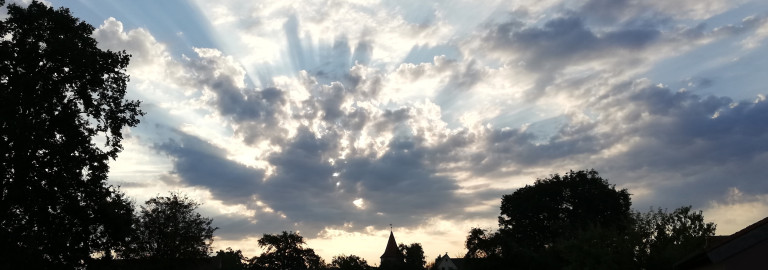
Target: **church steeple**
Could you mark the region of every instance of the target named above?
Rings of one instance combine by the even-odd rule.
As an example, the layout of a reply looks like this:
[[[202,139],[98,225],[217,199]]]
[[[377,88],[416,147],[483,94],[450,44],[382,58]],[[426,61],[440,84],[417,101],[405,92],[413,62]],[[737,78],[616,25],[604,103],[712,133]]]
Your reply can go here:
[[[386,257],[401,257],[402,255],[399,250],[394,236],[392,231],[391,230],[387,245],[386,246],[385,251],[381,257],[379,257],[383,259]]]
[[[399,269],[404,263],[404,259],[402,254],[399,250],[393,233],[391,229],[389,238],[384,252],[380,258],[381,260],[380,269]]]

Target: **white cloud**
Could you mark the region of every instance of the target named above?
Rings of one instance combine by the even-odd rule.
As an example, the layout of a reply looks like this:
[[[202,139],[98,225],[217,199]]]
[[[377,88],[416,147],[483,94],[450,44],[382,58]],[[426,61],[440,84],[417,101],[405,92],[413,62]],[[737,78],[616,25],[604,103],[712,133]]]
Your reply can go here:
[[[124,31],[122,22],[111,17],[106,20],[93,32],[92,36],[97,41],[100,48],[116,51],[125,51],[132,55],[130,65],[128,69],[129,74],[142,79],[162,81],[166,78],[179,76],[179,68],[171,58],[166,46],[156,40],[149,31],[143,28],[139,28],[128,31]]]
[[[762,45],[762,41],[768,37],[768,18],[763,17],[758,19],[759,21],[757,29],[749,36],[741,41],[743,48],[748,49],[753,49],[757,47]],[[755,19],[754,17],[750,19]]]

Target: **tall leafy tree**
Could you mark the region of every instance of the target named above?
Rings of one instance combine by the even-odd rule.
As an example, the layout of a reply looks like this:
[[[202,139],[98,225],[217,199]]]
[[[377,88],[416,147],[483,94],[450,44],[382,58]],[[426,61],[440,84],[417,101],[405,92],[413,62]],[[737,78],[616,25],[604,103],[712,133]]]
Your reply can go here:
[[[281,234],[264,234],[262,238],[258,240],[258,246],[266,250],[260,256],[252,258],[250,264],[251,269],[266,270],[274,270],[291,269],[295,270],[312,269],[323,269],[324,263],[320,257],[316,254],[313,249],[303,247],[305,242],[302,236],[296,233],[283,231]]]
[[[468,251],[465,255],[465,258],[499,258],[501,255],[501,235],[498,231],[492,233],[487,230],[479,228],[472,228],[469,233],[465,245]]]
[[[673,265],[691,254],[705,247],[707,238],[715,235],[716,225],[710,222],[705,222],[702,212],[692,211],[692,206],[686,206],[675,209],[671,213],[661,209],[653,210],[646,213],[635,213],[636,231],[640,235],[640,240],[636,242],[637,260],[643,269],[673,269]]]
[[[355,255],[350,255],[348,256],[342,255],[338,256],[334,256],[331,263],[331,267],[341,270],[368,270],[372,268],[369,265],[366,260]]]
[[[400,251],[403,255],[405,262],[404,269],[409,270],[423,270],[426,263],[422,246],[418,243],[413,243],[409,245],[401,244],[398,247]]]
[[[502,198],[499,222],[503,240],[502,251],[505,258],[545,267],[560,268],[568,262],[561,262],[562,256],[557,253],[559,244],[574,239],[581,233],[595,227],[601,228],[601,230],[623,232],[631,228],[630,198],[627,190],[618,190],[599,175],[597,171],[590,170],[586,171],[571,171],[563,175],[554,174],[548,178],[538,180],[532,185],[528,185]]]
[[[195,258],[207,258],[211,250],[211,245],[213,241],[213,233],[217,228],[211,226],[212,219],[204,217],[195,211],[200,204],[187,197],[173,193],[166,197],[160,196],[149,199],[141,209],[137,223],[138,242],[132,251],[128,253],[126,257],[152,258],[162,259]]]
[[[605,228],[598,226],[591,226],[591,227],[583,229],[571,238],[557,243],[553,248],[555,253],[562,259],[562,266],[557,267],[561,269],[623,269],[627,270],[638,269],[639,265],[635,260],[635,245],[638,239],[632,230],[624,230],[620,231],[613,228]]]
[[[13,4],[7,5],[8,17],[0,22],[0,122],[0,250],[0,268],[11,268],[18,263],[31,268],[83,266],[92,254],[116,249],[127,238],[133,207],[118,193],[106,183],[109,168],[108,161],[115,158],[122,149],[123,128],[137,125],[142,114],[138,101],[125,100],[129,55],[124,52],[102,51],[90,36],[95,28],[73,16],[66,8],[54,9],[34,1],[25,8]],[[5,1],[0,0],[0,6],[5,6]]]
[[[241,270],[246,269],[246,264],[247,258],[243,256],[242,251],[240,250],[233,250],[232,248],[228,248],[225,250],[220,250],[216,252],[216,257],[220,264],[222,270]]]

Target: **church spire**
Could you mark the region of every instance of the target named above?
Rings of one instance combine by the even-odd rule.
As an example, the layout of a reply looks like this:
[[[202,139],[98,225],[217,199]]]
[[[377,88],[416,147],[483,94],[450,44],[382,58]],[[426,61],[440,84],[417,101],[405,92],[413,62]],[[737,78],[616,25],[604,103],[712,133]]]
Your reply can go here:
[[[390,223],[390,235],[384,252],[380,258],[381,260],[379,270],[398,270],[404,268],[404,256],[400,251],[398,247]]]
[[[393,234],[392,230],[391,230],[387,245],[386,246],[385,251],[383,254],[380,258],[384,259],[387,258],[398,258],[402,256],[397,246],[397,243]]]

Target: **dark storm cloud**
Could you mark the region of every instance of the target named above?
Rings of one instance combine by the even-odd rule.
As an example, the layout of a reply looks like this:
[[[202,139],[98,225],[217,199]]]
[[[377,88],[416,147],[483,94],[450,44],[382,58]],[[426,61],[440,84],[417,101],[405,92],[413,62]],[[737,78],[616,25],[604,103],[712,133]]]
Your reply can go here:
[[[318,104],[322,114],[322,119],[331,123],[345,114],[341,111],[341,106],[347,98],[346,88],[340,82],[335,82],[328,86],[321,87],[317,94],[314,101]]]
[[[524,27],[518,22],[514,21],[501,24],[486,34],[485,38],[496,50],[512,50],[522,55],[521,59],[527,67],[535,71],[556,71],[570,64],[586,60],[610,57],[618,51],[629,51],[642,49],[651,44],[659,38],[660,32],[655,29],[621,29],[598,34],[587,28],[582,19],[575,17],[565,17],[551,20],[547,22],[541,27]]]
[[[276,167],[275,175],[266,180],[264,188],[268,190],[258,195],[272,207],[303,224],[302,230],[315,234],[324,227],[339,227],[347,223],[355,224],[352,230],[361,230],[368,225],[378,227],[390,223],[396,223],[404,227],[417,225],[428,218],[455,211],[460,212],[462,204],[461,198],[454,194],[458,187],[454,179],[437,176],[433,167],[428,166],[425,154],[429,150],[408,138],[391,141],[388,150],[379,157],[364,155],[354,155],[345,159],[336,159],[333,165],[328,160],[337,157],[339,150],[339,134],[332,132],[325,134],[320,138],[306,128],[299,128],[299,133],[283,151],[270,156],[269,162]],[[362,209],[358,209],[352,202],[357,199],[363,199],[364,205]],[[394,118],[399,113],[392,113]]]
[[[768,151],[768,144],[760,143],[768,138],[768,124],[764,121],[768,113],[767,102],[744,101],[736,102],[726,97],[700,96],[686,92],[673,92],[667,88],[651,87],[642,90],[630,97],[628,101],[633,105],[628,111],[632,114],[649,114],[652,120],[639,122],[643,124],[633,126],[626,133],[649,136],[649,142],[663,148],[637,147],[632,154],[638,164],[651,164],[655,167],[670,169],[688,164],[694,159],[699,163],[720,164],[731,162],[740,162]],[[663,158],[653,157],[655,152],[667,149]]]
[[[372,125],[374,133],[380,133],[394,130],[396,126],[403,123],[410,118],[410,108],[408,107],[398,109],[394,110],[385,110],[382,114],[378,116],[374,123]]]
[[[179,139],[172,139],[168,141],[154,146],[157,150],[170,156],[173,162],[173,172],[181,179],[183,184],[190,186],[207,187],[216,198],[231,204],[248,203],[252,194],[257,188],[264,177],[264,171],[245,166],[227,159],[225,151],[197,137],[178,131],[175,136]]]
[[[156,149],[170,156],[173,163],[173,174],[177,175],[184,185],[206,188],[217,199],[228,205],[241,204],[256,212],[256,216],[246,217],[238,215],[217,215],[217,224],[228,225],[225,236],[230,234],[234,237],[239,234],[252,232],[257,228],[263,230],[283,230],[293,227],[292,223],[307,223],[307,229],[315,232],[323,227],[318,225],[344,225],[335,223],[341,216],[352,208],[350,199],[347,202],[351,205],[345,208],[334,193],[335,182],[330,182],[333,169],[327,162],[328,151],[336,141],[317,139],[304,128],[281,154],[271,155],[270,162],[277,167],[276,172],[266,180],[263,170],[252,168],[226,158],[227,152],[197,137],[181,132],[177,132],[179,139],[156,145]],[[265,211],[257,205],[256,201],[262,202],[276,212]],[[279,213],[287,215],[284,219]]]
[[[263,233],[276,233],[293,228],[293,221],[287,218],[282,218],[278,213],[274,212],[256,211],[255,216],[245,216],[241,214],[222,214],[218,211],[211,213],[202,213],[203,215],[213,219],[213,226],[220,228],[215,232],[215,236],[224,240],[242,240],[246,237],[261,237]]]
[[[768,194],[768,184],[763,179],[762,169],[768,160],[768,121],[768,104],[762,96],[755,100],[737,101],[724,97],[707,95],[702,96],[686,91],[676,91],[660,86],[636,86],[643,83],[620,83],[603,96],[583,100],[578,107],[585,108],[582,116],[568,118],[550,138],[544,140],[521,128],[485,128],[481,130],[463,130],[442,138],[437,146],[430,148],[430,156],[424,160],[433,160],[435,167],[442,165],[449,170],[470,171],[473,177],[501,180],[531,168],[548,169],[553,173],[582,169],[595,168],[617,185],[650,188],[650,193],[645,193],[635,202],[638,209],[643,210],[650,206],[675,207],[691,204],[704,208],[710,201],[721,198],[729,189],[734,187],[752,194]],[[711,85],[708,80],[701,78],[690,80],[695,84]],[[477,192],[504,193],[509,191],[480,188]],[[469,150],[471,146],[480,147],[476,150]]]
[[[575,10],[570,12],[579,17],[585,18],[585,20],[605,25],[619,25],[623,27],[650,27],[654,28],[670,24],[674,21],[674,17],[679,15],[674,13],[680,12],[680,10],[661,10],[648,1],[612,0],[589,0]],[[682,1],[678,1],[681,6],[688,6]]]
[[[631,10],[631,1],[627,0],[589,0],[583,5],[581,7],[577,12],[589,18],[607,22],[614,22],[623,20],[629,17],[634,17],[633,10]]]
[[[494,178],[502,178],[507,177],[511,174],[509,170],[516,172],[526,168],[544,167],[566,160],[571,160],[581,155],[592,155],[601,150],[606,145],[604,135],[592,131],[596,124],[578,123],[570,123],[561,127],[550,139],[543,142],[535,135],[522,129],[486,129],[484,136],[478,138],[482,151],[470,154],[467,158],[473,175]]]
[[[768,114],[768,103],[761,99],[757,101],[735,101],[727,97],[701,96],[687,92],[676,92],[664,87],[650,86],[634,90],[620,89],[623,93],[614,93],[616,97],[603,99],[604,104],[591,104],[608,114],[600,118],[604,130],[611,130],[602,134],[613,139],[618,146],[626,142],[627,150],[607,159],[601,158],[593,159],[594,163],[616,175],[613,180],[623,184],[642,183],[653,188],[655,192],[642,200],[641,205],[650,205],[675,207],[684,204],[693,204],[702,207],[712,200],[726,193],[729,188],[736,187],[749,193],[760,194],[768,192],[768,187],[762,179],[761,169],[768,160],[768,143],[768,122],[764,121]]]
[[[382,156],[376,159],[363,157],[349,158],[343,165],[340,176],[346,182],[342,184],[355,188],[361,197],[370,202],[367,211],[383,214],[371,216],[371,223],[384,225],[388,219],[402,226],[414,226],[432,217],[462,212],[461,208],[466,206],[464,201],[454,193],[459,189],[454,179],[438,176],[434,167],[429,166],[427,157],[429,149],[419,145],[410,139],[401,138],[392,140],[388,151]]]
[[[650,28],[622,28],[598,32],[591,29],[585,24],[582,18],[576,17],[562,17],[547,21],[542,26],[526,25],[519,21],[513,19],[493,26],[482,38],[485,42],[484,46],[493,51],[506,55],[512,56],[515,62],[537,75],[535,86],[526,93],[528,98],[539,98],[545,94],[545,89],[553,83],[564,69],[570,66],[579,65],[602,60],[610,60],[612,67],[608,67],[613,71],[618,71],[624,69],[624,65],[637,65],[637,61],[643,61],[641,52],[646,51],[661,40],[661,33],[658,29]]]
[[[274,173],[264,180],[264,171],[248,167],[226,158],[224,151],[194,136],[179,132],[179,139],[157,145],[156,149],[171,156],[173,161],[173,171],[184,185],[208,188],[216,199],[228,204],[243,204],[258,212],[255,217],[256,223],[246,221],[247,217],[221,216],[220,224],[236,225],[229,233],[237,234],[240,230],[247,231],[257,227],[294,228],[313,235],[328,227],[340,227],[347,223],[356,225],[351,230],[361,231],[368,225],[382,226],[389,223],[396,223],[402,226],[414,226],[429,218],[454,212],[459,214],[464,203],[455,193],[458,187],[453,179],[436,175],[436,171],[428,166],[424,160],[427,149],[419,146],[409,139],[391,141],[390,149],[380,157],[355,157],[339,161],[334,165],[328,161],[339,151],[337,134],[327,134],[320,138],[306,128],[300,128],[297,135],[285,146],[283,151],[270,155],[268,160],[275,168]],[[278,213],[285,214],[285,218],[273,213],[264,212],[255,205],[254,200],[263,202]],[[364,200],[364,208],[358,209],[352,202],[360,198]]]

